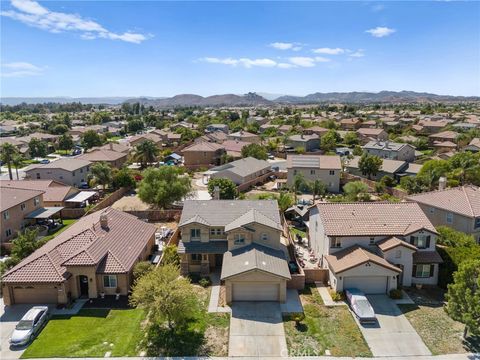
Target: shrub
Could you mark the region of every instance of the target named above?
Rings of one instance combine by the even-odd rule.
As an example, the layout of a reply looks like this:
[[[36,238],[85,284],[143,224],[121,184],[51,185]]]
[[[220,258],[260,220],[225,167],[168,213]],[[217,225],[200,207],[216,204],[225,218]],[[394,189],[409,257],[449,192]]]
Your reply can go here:
[[[154,267],[150,262],[146,261],[139,261],[134,267],[133,272],[133,276],[134,280],[136,280],[144,275],[154,269]]]
[[[205,288],[211,285],[211,279],[208,277],[202,277],[198,282],[200,286],[204,287]]]
[[[330,294],[333,301],[337,302],[338,301],[342,301],[346,298],[345,297],[343,292],[338,292],[331,290],[330,289]]]
[[[399,289],[391,289],[389,293],[390,298],[395,299],[401,299],[403,296],[403,294],[401,290]]]

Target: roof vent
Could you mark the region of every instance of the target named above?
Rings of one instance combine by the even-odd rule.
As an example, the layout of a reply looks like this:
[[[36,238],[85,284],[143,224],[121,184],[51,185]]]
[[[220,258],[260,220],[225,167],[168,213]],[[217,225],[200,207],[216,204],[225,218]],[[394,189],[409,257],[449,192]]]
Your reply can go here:
[[[107,214],[101,214],[100,217],[100,225],[102,229],[107,230],[109,229],[108,224],[108,219]]]

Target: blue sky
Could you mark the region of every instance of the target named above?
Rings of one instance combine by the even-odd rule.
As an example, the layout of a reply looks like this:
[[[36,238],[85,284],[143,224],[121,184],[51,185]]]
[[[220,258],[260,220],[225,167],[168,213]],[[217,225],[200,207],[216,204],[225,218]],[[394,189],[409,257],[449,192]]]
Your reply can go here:
[[[409,90],[458,95],[480,95],[480,2],[260,2],[50,1],[13,0],[1,2],[1,96],[170,96],[183,93],[206,95],[229,93],[241,94],[250,91],[302,95],[315,92],[350,91]]]

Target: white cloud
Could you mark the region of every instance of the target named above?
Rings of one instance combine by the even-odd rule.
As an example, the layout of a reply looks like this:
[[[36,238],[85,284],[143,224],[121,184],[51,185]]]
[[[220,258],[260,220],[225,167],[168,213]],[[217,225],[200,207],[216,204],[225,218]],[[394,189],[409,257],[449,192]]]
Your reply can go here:
[[[148,39],[149,36],[129,31],[122,33],[111,32],[98,23],[94,21],[83,18],[79,15],[59,12],[54,12],[44,7],[37,2],[32,0],[12,0],[11,3],[16,10],[1,11],[0,15],[19,21],[27,25],[45,30],[54,33],[58,33],[70,31],[80,32],[81,38],[90,40],[100,38],[115,40],[119,40],[132,43],[140,43]]]
[[[291,63],[297,66],[302,67],[314,67],[315,65],[315,59],[310,57],[290,57],[289,60]]]
[[[289,50],[298,51],[302,49],[302,48],[301,44],[297,43],[276,42],[269,44],[269,46],[279,50]]]
[[[318,49],[313,49],[313,52],[318,54],[337,55],[345,53],[346,50],[341,48],[316,48]]]
[[[330,62],[330,59],[323,57],[318,56],[314,58],[316,62]]]
[[[233,58],[223,58],[209,57],[205,57],[198,60],[205,62],[211,63],[228,65],[235,66],[242,66],[246,68],[250,68],[255,66],[264,67],[273,67],[277,66],[277,62],[271,59],[265,58],[256,59],[244,58],[235,59]]]
[[[1,77],[22,77],[42,75],[44,69],[42,68],[27,62],[14,62],[10,63],[5,63],[1,64]]]
[[[364,57],[365,55],[365,54],[363,49],[359,49],[355,51],[350,53],[349,54],[348,56],[357,58]]]
[[[293,64],[289,63],[278,63],[278,65],[276,65],[280,68],[287,69],[297,67]]]
[[[381,4],[376,4],[372,6],[371,9],[374,12],[379,12],[385,9],[385,5]]]
[[[379,38],[385,37],[390,35],[397,31],[396,30],[391,28],[385,27],[378,27],[367,30],[365,31],[373,36]]]

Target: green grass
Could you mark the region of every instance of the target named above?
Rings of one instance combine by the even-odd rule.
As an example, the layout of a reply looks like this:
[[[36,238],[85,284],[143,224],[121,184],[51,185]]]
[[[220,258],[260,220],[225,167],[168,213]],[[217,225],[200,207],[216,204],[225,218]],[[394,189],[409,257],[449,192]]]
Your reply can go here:
[[[118,141],[119,140],[123,138],[124,137],[118,136],[111,136],[113,137],[109,137],[107,140],[107,141],[112,142]]]
[[[52,233],[42,238],[43,242],[44,240],[45,242],[50,240],[64,231],[71,225],[77,221],[77,219],[66,219],[64,220],[63,221],[63,226]]]
[[[120,310],[91,309],[80,311],[78,315],[72,316],[54,316],[40,334],[26,350],[21,358],[75,357],[103,357],[107,351],[111,351],[112,356],[135,356],[139,354],[138,344],[143,334],[141,330],[141,323],[145,317],[143,310],[137,309]]]
[[[295,228],[292,228],[290,229],[293,237],[298,234],[299,235],[303,238],[306,238],[306,232]]]
[[[294,356],[320,356],[325,354],[325,350],[329,349],[333,356],[371,357],[372,355],[355,321],[347,308],[343,306],[329,307],[324,306],[320,296],[314,286],[307,286],[300,296],[304,308],[305,318],[298,326],[286,316],[284,319],[284,325],[289,355]]]
[[[431,304],[406,304],[398,305],[407,318],[425,343],[433,355],[473,352],[480,352],[480,339],[469,338],[467,342],[463,341],[462,337],[463,335],[464,325],[450,318],[443,308],[442,304],[440,303],[435,305]]]
[[[62,155],[67,155],[71,153],[71,150],[57,150],[53,153],[57,154]]]

